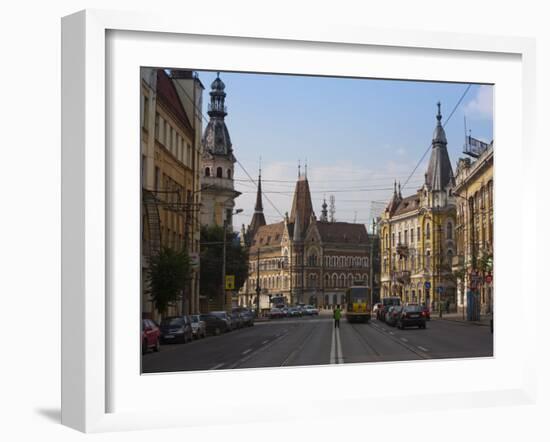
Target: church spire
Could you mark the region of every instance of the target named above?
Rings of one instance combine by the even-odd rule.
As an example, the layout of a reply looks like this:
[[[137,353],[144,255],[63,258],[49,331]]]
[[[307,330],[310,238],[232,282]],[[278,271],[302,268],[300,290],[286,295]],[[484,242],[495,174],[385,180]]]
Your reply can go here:
[[[266,225],[265,217],[263,211],[262,197],[261,178],[261,168],[259,168],[258,182],[256,203],[254,213],[250,225],[249,229],[250,230],[252,237],[259,227]]]
[[[326,198],[323,198],[323,201],[321,215],[320,221],[327,222],[328,222],[328,213],[327,208],[328,206],[326,202]]]

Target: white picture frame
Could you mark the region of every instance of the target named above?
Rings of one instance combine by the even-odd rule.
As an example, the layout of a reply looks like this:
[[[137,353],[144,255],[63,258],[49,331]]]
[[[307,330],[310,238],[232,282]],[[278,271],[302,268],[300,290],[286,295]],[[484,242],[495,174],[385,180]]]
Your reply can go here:
[[[136,309],[121,312],[111,294],[127,282],[121,275],[136,275],[137,267],[120,268],[113,243],[130,244],[135,237],[135,224],[123,239],[116,215],[121,212],[120,195],[133,190],[120,187],[120,167],[133,168],[139,175],[139,160],[120,148],[119,138],[139,122],[128,117],[128,126],[107,129],[106,122],[116,121],[118,109],[109,108],[118,73],[109,69],[111,63],[127,60],[126,72],[132,72],[141,56],[164,67],[165,45],[179,45],[192,38],[193,44],[204,45],[204,39],[226,46],[229,55],[233,44],[241,50],[261,51],[268,47],[290,60],[281,68],[290,73],[307,73],[308,65],[303,59],[304,51],[329,51],[343,61],[356,51],[368,51],[371,57],[388,57],[383,67],[368,71],[372,77],[392,78],[390,65],[397,72],[397,59],[411,54],[411,63],[392,77],[417,79],[462,80],[491,83],[492,74],[484,74],[485,58],[494,57],[510,63],[510,78],[501,82],[507,85],[500,96],[518,105],[518,109],[501,108],[497,83],[495,115],[496,131],[510,136],[498,139],[496,167],[495,234],[496,252],[495,294],[511,292],[519,286],[505,284],[509,268],[497,239],[506,227],[499,219],[506,193],[522,201],[522,210],[515,209],[516,222],[525,226],[536,208],[535,174],[528,174],[534,166],[535,41],[526,38],[368,29],[313,23],[300,27],[282,23],[260,28],[251,23],[210,22],[202,16],[184,25],[176,16],[89,10],[62,18],[62,400],[62,424],[86,432],[207,425],[211,422],[258,422],[285,419],[407,411],[396,399],[413,396],[416,410],[531,404],[536,401],[536,323],[530,321],[514,339],[505,323],[495,322],[495,358],[482,361],[468,360],[430,361],[430,367],[442,368],[453,377],[478,369],[486,371],[497,368],[505,374],[485,386],[473,381],[471,390],[458,378],[456,386],[427,385],[422,395],[414,385],[382,393],[360,385],[355,392],[337,397],[308,390],[307,405],[298,398],[256,398],[252,404],[239,403],[233,416],[172,407],[132,408],[131,389],[147,397],[155,390],[160,396],[169,379],[192,379],[194,384],[208,376],[209,390],[247,376],[256,384],[275,377],[291,386],[312,375],[333,379],[338,369],[350,380],[368,372],[375,377],[384,370],[393,376],[420,375],[429,368],[421,363],[355,364],[350,366],[262,370],[141,376],[134,370],[139,351],[112,351],[121,335],[117,324],[126,323],[137,333]],[[424,64],[414,62],[414,56],[434,63],[436,73],[438,59],[469,56],[483,68],[452,78],[430,77]],[[517,167],[505,148],[511,141],[520,145],[522,182],[519,187],[498,178],[499,171]],[[535,230],[519,228],[521,273],[526,276],[535,241]],[[239,63],[223,58],[188,66],[206,69],[239,70]],[[535,278],[525,278],[520,285],[524,298],[535,293]],[[510,313],[513,306],[507,299],[496,300],[496,315]],[[520,339],[525,342],[514,363],[506,347]],[[254,60],[248,69],[269,70],[269,62]],[[135,108],[130,117],[139,113],[138,73],[135,78]],[[139,55],[132,49],[136,39],[147,48]],[[132,106],[131,95],[120,95],[126,106]],[[128,214],[135,207],[136,201],[129,197]],[[526,315],[525,306],[516,306],[519,315]],[[129,45],[123,56],[117,44]],[[506,125],[515,115],[516,127]],[[376,404],[362,399],[377,397]],[[314,73],[323,73],[320,63]],[[351,68],[348,75],[360,75]]]

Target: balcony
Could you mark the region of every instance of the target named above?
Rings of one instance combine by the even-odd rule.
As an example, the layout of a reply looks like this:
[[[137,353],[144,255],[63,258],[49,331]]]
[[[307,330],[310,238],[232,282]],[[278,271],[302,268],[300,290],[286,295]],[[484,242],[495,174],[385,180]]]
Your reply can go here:
[[[410,278],[411,272],[407,270],[400,270],[402,271],[397,271],[394,273],[395,277],[395,279],[398,283],[405,284],[409,284],[410,282]]]
[[[407,244],[402,243],[398,243],[397,246],[396,250],[397,254],[401,257],[407,257],[409,254],[409,249]]]
[[[459,270],[463,268],[464,266],[464,257],[463,255],[459,255],[457,256],[453,256],[452,261],[452,267],[453,271]]]

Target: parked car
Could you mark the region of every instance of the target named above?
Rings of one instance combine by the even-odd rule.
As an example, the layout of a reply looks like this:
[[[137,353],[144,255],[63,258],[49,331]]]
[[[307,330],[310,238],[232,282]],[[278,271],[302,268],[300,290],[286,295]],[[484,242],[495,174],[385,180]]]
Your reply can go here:
[[[300,308],[298,307],[290,307],[288,310],[288,314],[286,314],[290,317],[300,317],[302,316],[302,312]]]
[[[240,314],[242,321],[242,325],[245,326],[250,326],[254,325],[254,323],[255,313],[251,310],[247,308],[239,307],[233,309],[233,312],[237,312]]]
[[[219,335],[228,331],[228,323],[223,319],[219,316],[209,313],[207,314],[201,314],[200,318],[205,324],[206,331],[207,335]]]
[[[273,319],[282,318],[284,317],[284,315],[281,309],[277,308],[273,308],[269,311],[268,315],[269,319]]]
[[[285,306],[281,308],[281,310],[285,317],[289,317],[290,316],[289,313],[289,309],[291,309],[287,306]]]
[[[213,311],[211,313],[226,322],[226,327],[225,331],[231,331],[236,328],[236,324],[233,324],[233,321],[231,316],[225,311]]]
[[[160,350],[160,330],[152,320],[148,319],[143,319],[142,322],[141,338],[142,340],[142,354],[148,353],[149,348],[157,352]]]
[[[303,308],[303,313],[306,315],[311,316],[317,314],[318,314],[318,310],[312,305],[305,305]]]
[[[236,311],[233,311],[230,315],[233,327],[233,329],[239,329],[243,327],[244,326],[244,322],[243,317],[242,317],[240,312]]]
[[[193,337],[197,339],[206,337],[206,326],[205,322],[200,319],[200,315],[191,315],[191,323],[193,335]]]
[[[386,323],[391,326],[396,326],[400,314],[404,307],[400,306],[391,306],[388,311],[386,315]]]
[[[191,318],[187,315],[167,317],[162,320],[160,325],[161,337],[161,341],[164,343],[174,343],[179,342],[186,343],[192,341],[193,338],[193,334],[191,322]]]
[[[431,315],[429,307],[425,305],[422,305],[421,307],[422,311],[424,314],[426,320],[430,320],[431,319]]]
[[[397,321],[397,328],[403,329],[408,326],[417,326],[420,328],[426,328],[426,318],[424,313],[421,307],[417,305],[408,305],[403,307],[399,313]]]

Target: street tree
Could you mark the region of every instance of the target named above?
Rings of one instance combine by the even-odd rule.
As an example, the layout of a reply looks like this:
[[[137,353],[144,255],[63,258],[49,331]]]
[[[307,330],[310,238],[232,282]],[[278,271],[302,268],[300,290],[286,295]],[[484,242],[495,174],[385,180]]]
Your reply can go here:
[[[162,248],[158,255],[152,257],[150,263],[148,275],[149,288],[148,290],[151,296],[156,310],[163,316],[170,305],[176,303],[181,293],[184,291],[187,281],[190,277],[191,268],[189,256],[186,250],[178,251],[171,248]]]
[[[221,290],[221,275],[223,263],[223,242],[224,228],[217,226],[201,226],[200,283],[201,293],[211,298],[217,296]],[[235,275],[235,291],[238,291],[244,284],[248,275],[248,254],[246,249],[242,247],[238,239],[237,233],[226,231],[226,275]]]

